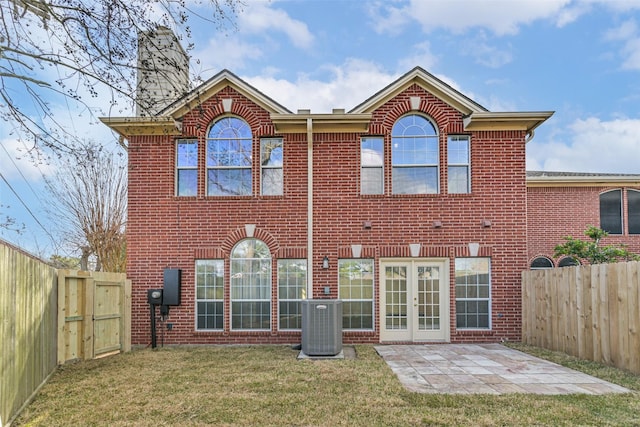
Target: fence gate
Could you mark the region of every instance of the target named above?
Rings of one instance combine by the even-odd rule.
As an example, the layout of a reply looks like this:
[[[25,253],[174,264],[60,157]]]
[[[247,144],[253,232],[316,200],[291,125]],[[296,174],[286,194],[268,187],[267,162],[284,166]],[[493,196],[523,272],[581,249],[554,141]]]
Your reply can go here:
[[[124,274],[67,270],[58,270],[58,299],[59,303],[58,324],[58,364],[73,360],[88,360],[130,350],[131,283]]]

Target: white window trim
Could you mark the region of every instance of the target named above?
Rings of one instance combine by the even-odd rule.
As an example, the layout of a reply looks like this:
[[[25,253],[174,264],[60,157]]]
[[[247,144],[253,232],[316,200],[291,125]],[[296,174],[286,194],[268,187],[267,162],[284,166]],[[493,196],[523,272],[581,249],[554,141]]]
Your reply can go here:
[[[344,324],[342,330],[352,332],[370,332],[375,330],[376,310],[375,312],[376,290],[375,260],[372,258],[340,258],[338,261],[338,266],[341,261],[370,261],[372,270],[371,272],[372,276],[372,295],[371,299],[346,299],[340,298],[343,303],[346,302],[371,302],[371,320],[372,324],[371,328],[345,328]],[[338,267],[338,295],[340,295],[340,273]]]
[[[195,281],[194,285],[195,293],[195,303],[194,312],[195,330],[205,332],[207,331],[212,332],[218,332],[224,330],[224,324],[226,317],[224,311],[224,295],[222,299],[200,299],[197,297],[198,285],[198,271],[197,269],[199,261],[217,261],[222,262],[223,282],[223,295],[224,293],[224,277],[225,273],[224,266],[224,260],[220,259],[197,259],[194,264],[195,270]],[[197,304],[200,302],[222,302],[223,308],[223,324],[222,328],[198,328],[198,313]]]
[[[463,193],[451,193],[449,186],[449,180],[447,183],[447,192],[450,194],[469,194],[472,192],[471,173],[471,135],[449,135],[447,138],[447,175],[449,178],[449,166],[465,166],[467,169],[467,191]],[[448,155],[449,151],[449,142],[454,138],[462,138],[466,139],[467,143],[467,163],[449,163]]]
[[[454,319],[455,323],[456,330],[463,331],[493,331],[492,318],[493,314],[492,297],[493,294],[492,289],[493,288],[492,281],[492,259],[489,257],[477,257],[480,258],[487,258],[489,261],[489,272],[488,270],[489,282],[488,284],[489,288],[489,298],[459,298],[455,295],[454,302],[454,308],[455,306],[455,302],[460,301],[488,301],[488,328],[476,327],[471,328],[469,327],[457,327],[457,319]],[[455,294],[455,286],[457,286],[455,283],[456,276],[455,275],[455,259],[454,262],[454,296]],[[465,259],[471,257],[461,257],[458,259]],[[456,307],[456,317],[458,315]]]
[[[177,197],[196,197],[198,192],[198,174],[199,148],[198,139],[190,139],[184,138],[182,139],[177,139],[175,142],[175,170],[174,195]],[[193,195],[179,195],[179,170],[196,170],[196,193]],[[196,158],[196,166],[182,166],[182,167],[178,165],[178,147],[182,144],[195,144],[197,149]]]

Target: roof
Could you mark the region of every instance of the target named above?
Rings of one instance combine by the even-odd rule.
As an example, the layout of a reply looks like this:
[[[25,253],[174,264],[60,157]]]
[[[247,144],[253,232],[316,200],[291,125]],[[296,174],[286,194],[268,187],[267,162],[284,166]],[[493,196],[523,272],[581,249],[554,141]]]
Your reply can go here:
[[[442,100],[465,115],[475,112],[488,112],[488,110],[441,80],[426,71],[422,67],[417,66],[366,100],[349,111],[349,113],[360,113],[371,112],[378,108],[392,98],[412,85],[417,84],[433,95]]]
[[[551,111],[521,112],[491,112],[465,95],[420,67],[416,67],[399,78],[350,111],[350,113],[370,113],[412,85],[416,84],[460,112],[464,117],[464,130],[469,131],[496,130],[520,130],[532,135],[534,130],[555,113]]]
[[[568,172],[546,171],[527,171],[527,186],[532,187],[549,187],[572,186],[640,186],[640,174],[601,173],[593,172]]]
[[[465,131],[504,130],[525,131],[531,140],[535,128],[551,117],[553,111],[527,112],[492,112],[418,66],[411,70],[348,112],[341,109],[334,109],[332,113],[313,114],[308,110],[299,110],[296,114],[292,112],[227,70],[223,70],[197,88],[160,111],[157,117],[114,117],[100,118],[101,121],[124,137],[135,135],[181,135],[181,118],[195,107],[213,96],[227,86],[231,87],[269,112],[277,133],[302,133],[310,131],[317,133],[340,132],[368,132],[369,126],[373,111],[415,83],[462,113]]]

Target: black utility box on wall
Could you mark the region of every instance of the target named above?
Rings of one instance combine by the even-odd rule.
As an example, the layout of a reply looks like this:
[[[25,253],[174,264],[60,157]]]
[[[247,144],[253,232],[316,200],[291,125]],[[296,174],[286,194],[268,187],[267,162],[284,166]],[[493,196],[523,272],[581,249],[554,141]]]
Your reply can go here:
[[[181,269],[164,269],[164,279],[163,300],[162,305],[169,306],[175,306],[180,305],[181,285]]]

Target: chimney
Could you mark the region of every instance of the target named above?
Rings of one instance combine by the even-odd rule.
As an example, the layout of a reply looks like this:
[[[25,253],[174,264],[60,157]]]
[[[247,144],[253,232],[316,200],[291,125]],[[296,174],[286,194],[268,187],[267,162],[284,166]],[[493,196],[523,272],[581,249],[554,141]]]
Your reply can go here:
[[[136,99],[136,116],[154,116],[169,105],[187,93],[189,89],[189,68],[188,57],[174,33],[168,28],[160,26],[156,30],[138,34],[138,64]]]

